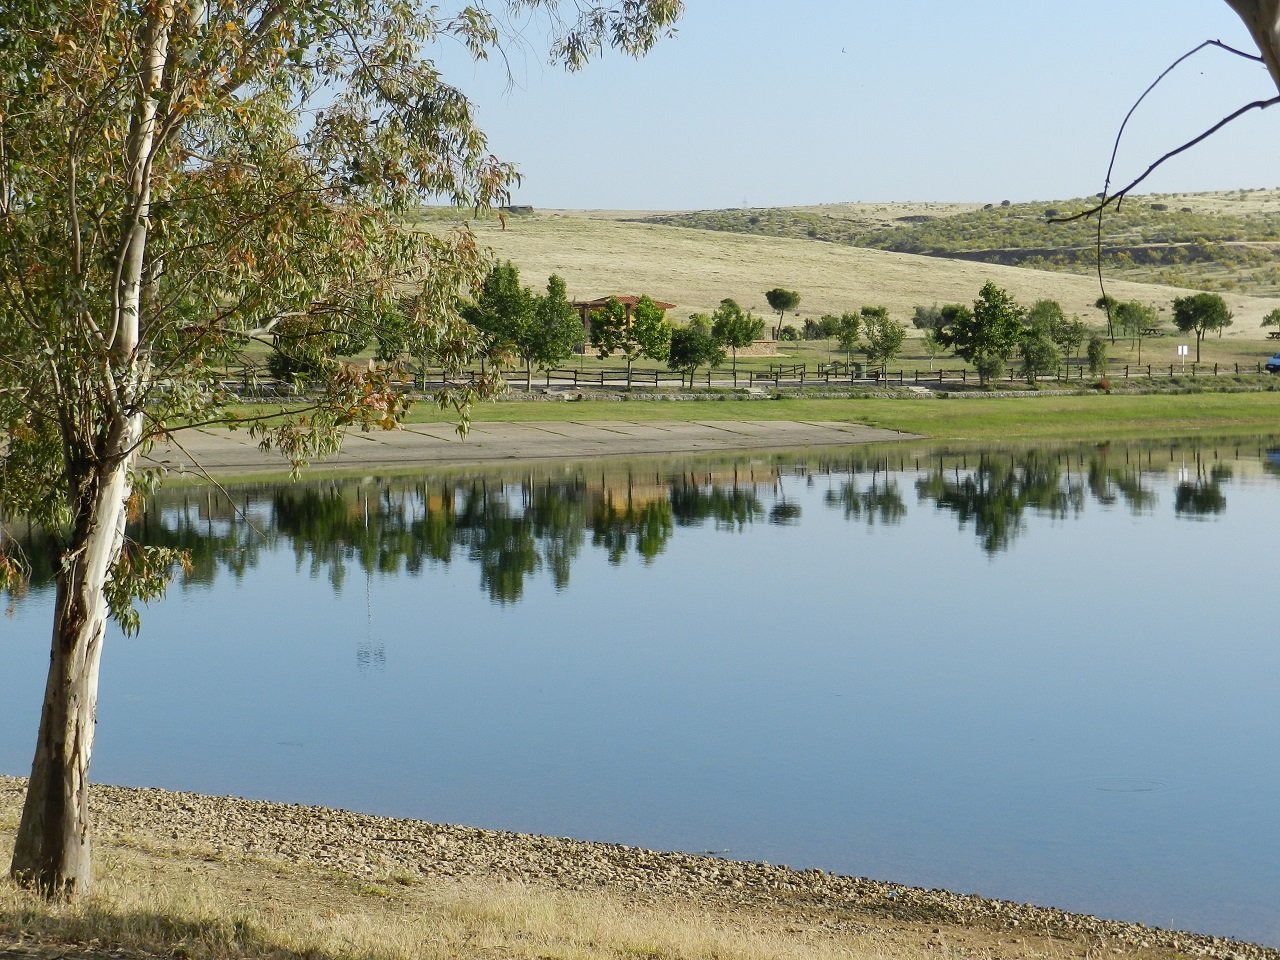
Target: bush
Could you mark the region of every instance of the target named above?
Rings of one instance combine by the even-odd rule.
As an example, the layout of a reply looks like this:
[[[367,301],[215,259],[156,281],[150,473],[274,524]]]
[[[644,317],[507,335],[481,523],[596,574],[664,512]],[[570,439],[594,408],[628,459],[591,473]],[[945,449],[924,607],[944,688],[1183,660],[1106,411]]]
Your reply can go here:
[[[1105,368],[1106,361],[1107,343],[1101,336],[1095,335],[1090,338],[1087,348],[1087,356],[1090,373],[1101,376]]]

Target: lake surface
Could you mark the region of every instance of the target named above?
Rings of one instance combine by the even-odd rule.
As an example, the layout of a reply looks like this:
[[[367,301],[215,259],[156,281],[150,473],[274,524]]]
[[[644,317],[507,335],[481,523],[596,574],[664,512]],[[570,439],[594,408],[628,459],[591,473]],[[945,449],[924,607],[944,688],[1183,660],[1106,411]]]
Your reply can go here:
[[[191,548],[193,568],[144,617],[140,636],[110,638],[104,662],[94,777],[101,781],[257,797],[834,870],[1280,944],[1280,763],[1280,644],[1275,537],[1280,524],[1280,440],[1243,443],[979,450],[865,448],[816,454],[547,467],[503,475],[436,474],[267,486],[162,490],[134,525],[137,538]],[[36,585],[0,624],[0,772],[28,770],[46,663],[51,590]]]

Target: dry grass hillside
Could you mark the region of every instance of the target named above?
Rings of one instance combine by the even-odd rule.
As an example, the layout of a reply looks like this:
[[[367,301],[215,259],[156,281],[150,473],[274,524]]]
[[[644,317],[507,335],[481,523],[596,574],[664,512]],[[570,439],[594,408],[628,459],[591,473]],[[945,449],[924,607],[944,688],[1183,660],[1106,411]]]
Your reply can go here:
[[[471,222],[479,240],[519,266],[524,283],[537,288],[553,272],[566,278],[572,298],[587,299],[611,294],[644,293],[675,303],[674,318],[711,311],[725,296],[762,315],[770,314],[763,292],[778,285],[802,293],[798,317],[788,317],[790,323],[873,304],[885,305],[895,317],[906,322],[916,304],[972,302],[984,282],[991,279],[1028,305],[1041,298],[1057,299],[1068,314],[1077,313],[1091,324],[1102,320],[1092,305],[1100,294],[1096,278],[1065,273],[863,249],[818,241],[757,236],[610,219],[628,215],[610,211],[542,211],[529,215],[507,215],[505,231],[495,219]],[[1262,317],[1277,305],[1275,300],[1241,295],[1226,295],[1236,321],[1226,336],[1259,339]],[[1120,299],[1136,299],[1161,306],[1168,323],[1170,300],[1191,291],[1181,288],[1118,281],[1108,284],[1108,292]],[[904,216],[899,210],[931,208],[933,216],[971,209],[971,205],[914,205],[866,205],[868,217]],[[432,230],[445,228],[446,219],[429,219]]]

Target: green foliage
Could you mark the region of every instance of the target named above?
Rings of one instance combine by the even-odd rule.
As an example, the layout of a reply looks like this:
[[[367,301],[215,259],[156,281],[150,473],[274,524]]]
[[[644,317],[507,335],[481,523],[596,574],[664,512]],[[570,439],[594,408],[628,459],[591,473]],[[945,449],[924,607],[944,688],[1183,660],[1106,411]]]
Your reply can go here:
[[[829,339],[839,336],[840,318],[830,314],[826,314],[817,320],[810,318],[804,319],[803,338],[807,340]]]
[[[862,315],[850,312],[845,312],[836,320],[835,336],[841,349],[849,356],[858,346],[862,322]]]
[[[1062,325],[1054,336],[1054,341],[1065,355],[1076,356],[1086,337],[1088,328],[1078,315],[1074,315]]]
[[[589,330],[589,343],[600,359],[604,359],[621,350],[627,342],[626,336],[628,324],[626,307],[615,297],[609,297],[603,307],[592,310],[588,318]]]
[[[905,340],[906,331],[904,326],[890,317],[885,307],[863,307],[861,311],[864,329],[864,343],[862,350],[870,364],[880,366],[883,371],[890,362],[898,356]]]
[[[18,513],[69,537],[94,473],[132,464],[133,451],[187,423],[234,423],[241,417],[214,383],[249,351],[276,344],[278,372],[309,377],[309,395],[296,413],[257,430],[260,441],[299,459],[334,448],[344,426],[391,426],[406,406],[391,384],[403,356],[454,370],[473,361],[481,344],[460,313],[465,293],[478,287],[489,265],[466,230],[438,236],[417,229],[402,216],[428,196],[471,209],[506,201],[516,168],[494,157],[466,99],[431,63],[435,51],[457,42],[479,59],[498,46],[502,18],[520,14],[528,4],[512,0],[464,11],[417,2],[371,4],[363,0],[198,6],[175,18],[173,5],[53,1],[6,7],[0,32],[0,276],[0,339],[6,357],[23,363],[0,365],[0,421],[7,435],[0,462],[0,515]],[[602,5],[564,20],[552,57],[573,69],[604,46],[641,54],[681,13],[675,0]],[[495,384],[482,381],[435,398],[460,412]],[[378,364],[356,367],[334,361],[376,341]]]
[[[1026,322],[1029,328],[1042,332],[1056,340],[1061,329],[1067,322],[1066,318],[1061,306],[1056,300],[1048,299],[1043,299],[1035,302],[1027,311]]]
[[[1158,320],[1158,310],[1153,306],[1147,305],[1137,301],[1125,301],[1116,304],[1114,308],[1114,317],[1116,328],[1123,334],[1136,339],[1142,336],[1144,330],[1156,327]]]
[[[716,366],[722,363],[725,357],[724,350],[711,334],[709,318],[702,315],[694,315],[698,322],[692,322],[686,327],[673,329],[671,336],[670,349],[667,364],[670,369],[680,371],[688,376],[691,387],[697,369],[702,366]]]
[[[733,370],[736,377],[736,350],[749,346],[764,334],[764,321],[748,311],[744,312],[738,303],[730,298],[725,298],[712,315],[712,335],[718,344],[731,348],[733,359]]]
[[[1087,357],[1090,373],[1095,376],[1101,376],[1105,370],[1107,358],[1107,340],[1097,335],[1089,337],[1087,348]]]
[[[1057,345],[1045,327],[1028,326],[1018,343],[1018,351],[1022,361],[1023,372],[1028,384],[1034,387],[1038,377],[1052,375],[1061,363],[1061,354]]]
[[[656,360],[665,360],[668,354],[671,335],[671,326],[665,318],[665,314],[648,295],[642,295],[633,310],[632,325],[634,336],[641,349],[643,356]]]
[[[396,369],[404,355],[456,372],[476,358],[483,338],[461,315],[465,295],[481,285],[489,263],[465,228],[441,237],[416,228],[404,215],[429,197],[478,211],[507,201],[516,167],[493,156],[465,94],[446,82],[431,56],[454,45],[483,60],[532,5],[556,19],[558,0],[505,0],[478,6],[407,0],[279,0],[269,3],[119,3],[100,0],[7,3],[0,12],[0,463],[0,524],[19,514],[46,531],[60,595],[75,598],[55,608],[49,689],[26,804],[40,814],[22,818],[11,872],[52,895],[91,890],[86,790],[104,611],[136,630],[134,599],[158,596],[175,556],[126,551],[122,531],[142,449],[196,423],[240,425],[299,469],[308,458],[336,451],[346,427],[394,428],[409,410]],[[572,9],[552,43],[551,58],[574,70],[604,46],[642,54],[680,16],[680,0],[629,0]],[[227,367],[272,341],[311,374],[306,398],[270,420],[243,410],[219,384]],[[472,401],[497,389],[497,380],[482,378],[435,397],[464,420]],[[355,365],[333,359],[376,339],[379,361]],[[0,577],[12,587],[15,565],[5,560]],[[73,749],[56,748],[75,726]],[[0,527],[0,556],[7,552],[7,531]]]
[[[1262,320],[1261,326],[1266,327],[1273,326],[1280,327],[1280,307],[1269,312]]]
[[[949,305],[943,308],[945,321],[938,334],[939,340],[957,355],[974,365],[983,384],[999,376],[1009,358],[1017,346],[1023,331],[1025,312],[1007,292],[988,281],[982,288],[972,310],[956,305]]]
[[[799,293],[781,288],[774,288],[764,294],[771,309],[778,313],[780,327],[783,315],[787,312],[795,310],[801,299]]]
[[[529,290],[521,286],[518,268],[509,261],[493,265],[483,280],[474,303],[462,307],[462,314],[473,327],[486,335],[486,353],[491,359],[514,346],[522,339],[522,332],[529,322],[533,308],[533,297]]]
[[[912,319],[912,326],[919,330],[928,331],[936,330],[944,321],[941,309],[936,303],[929,307],[918,305],[914,307]]]
[[[517,343],[517,350],[528,367],[531,363],[542,369],[551,368],[569,358],[582,339],[582,327],[579,314],[568,299],[564,280],[555,274],[548,278],[546,294],[534,297],[532,311]]]
[[[1222,297],[1216,294],[1206,293],[1199,293],[1178,298],[1173,301],[1173,321],[1178,330],[1185,333],[1194,333],[1196,340],[1196,363],[1201,360],[1201,342],[1206,332],[1215,330],[1220,331],[1231,325],[1233,316]]]
[[[944,348],[943,344],[939,340],[937,328],[929,327],[925,332],[921,339],[921,345],[929,359],[929,369],[933,370],[933,361]]]
[[[545,370],[568,358],[582,338],[582,328],[578,313],[568,300],[564,280],[554,274],[549,278],[545,295],[536,295],[520,285],[519,270],[510,261],[494,265],[482,283],[475,302],[464,307],[463,316],[477,329],[486,335],[486,356],[498,362],[511,352],[524,363],[526,386],[530,386],[533,365]]]
[[[590,343],[602,360],[615,353],[622,353],[628,368],[628,390],[630,386],[630,370],[635,361],[644,357],[656,360],[665,360],[668,355],[672,332],[663,312],[648,295],[640,297],[629,316],[626,307],[613,296],[608,299],[604,308],[592,312],[590,319]]]

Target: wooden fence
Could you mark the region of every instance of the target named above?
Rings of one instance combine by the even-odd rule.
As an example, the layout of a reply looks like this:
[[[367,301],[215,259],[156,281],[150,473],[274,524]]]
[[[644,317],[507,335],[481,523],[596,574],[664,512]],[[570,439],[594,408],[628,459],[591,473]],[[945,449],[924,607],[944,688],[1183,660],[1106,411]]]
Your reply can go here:
[[[772,365],[766,370],[707,369],[696,373],[696,383],[707,388],[752,387],[770,383],[774,388],[848,384],[854,386],[890,385],[937,386],[978,383],[977,372],[965,367],[920,371],[870,369],[863,363],[834,361],[810,370],[806,364]],[[631,386],[656,389],[664,385],[683,385],[690,379],[679,372],[666,369],[617,368],[575,369],[561,368],[535,372],[529,381],[522,370],[507,371],[504,376],[511,389],[568,388],[624,389],[629,379]],[[1084,363],[1060,366],[1054,374],[1037,377],[1041,382],[1082,383],[1107,379],[1112,381],[1149,380],[1187,376],[1194,378],[1230,375],[1259,375],[1265,373],[1262,362],[1252,364],[1188,363],[1108,366],[1103,374],[1092,374]],[[307,396],[307,388],[267,376],[264,367],[248,367],[229,372],[216,385],[227,393],[245,400],[280,400]],[[405,375],[397,386],[403,391],[430,390],[447,382],[443,371],[428,369]],[[1025,382],[1025,376],[1015,367],[989,385],[995,388]],[[449,378],[448,382],[456,384],[473,383],[481,377],[480,371],[464,371]]]

